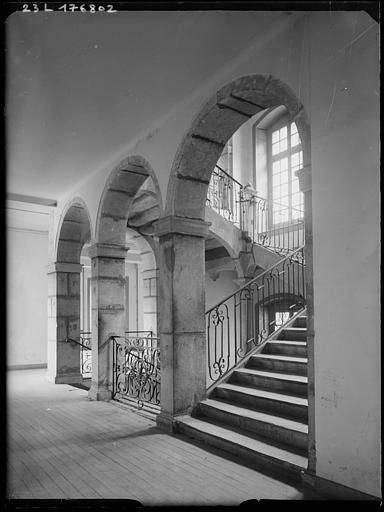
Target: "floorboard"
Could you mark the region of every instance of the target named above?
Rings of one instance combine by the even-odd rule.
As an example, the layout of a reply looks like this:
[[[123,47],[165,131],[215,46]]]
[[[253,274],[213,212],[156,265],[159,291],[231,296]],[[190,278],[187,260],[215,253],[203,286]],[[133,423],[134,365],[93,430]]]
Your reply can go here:
[[[237,505],[249,499],[299,500],[316,499],[314,495],[258,472],[191,443],[179,436],[171,436],[160,431],[152,420],[128,408],[117,407],[112,403],[89,401],[85,390],[65,385],[54,385],[46,380],[46,370],[9,370],[7,377],[7,393],[8,451],[7,483],[8,497],[15,499],[134,499],[146,506],[161,505]]]

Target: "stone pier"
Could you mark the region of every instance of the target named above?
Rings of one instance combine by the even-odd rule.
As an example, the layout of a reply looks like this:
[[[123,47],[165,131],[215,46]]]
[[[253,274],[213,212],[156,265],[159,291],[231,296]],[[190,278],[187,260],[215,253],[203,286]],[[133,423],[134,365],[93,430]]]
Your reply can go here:
[[[203,221],[170,216],[161,219],[155,223],[155,232],[159,239],[159,324],[161,358],[161,412],[157,418],[158,426],[167,431],[172,431],[175,418],[179,415],[189,413],[196,404],[206,396],[206,352],[205,329],[205,274],[204,239],[207,235],[209,224]]]
[[[63,383],[68,384],[81,383],[83,379],[80,371],[80,346],[75,343],[66,342],[68,337],[79,341],[80,329],[80,282],[81,264],[57,262],[48,268],[48,372],[47,376],[49,380],[58,384]]]
[[[113,378],[112,357],[113,349],[111,335],[123,336],[125,328],[125,257],[128,247],[115,244],[98,243],[90,247],[88,252],[91,259],[92,279],[91,283],[92,291],[92,382],[88,397],[94,400],[102,400],[107,401],[111,399]]]

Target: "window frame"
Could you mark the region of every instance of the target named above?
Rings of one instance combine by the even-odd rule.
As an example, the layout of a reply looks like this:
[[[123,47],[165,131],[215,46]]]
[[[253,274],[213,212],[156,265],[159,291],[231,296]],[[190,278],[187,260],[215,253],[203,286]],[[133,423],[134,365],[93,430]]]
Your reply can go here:
[[[297,171],[292,171],[292,155],[303,151],[302,144],[299,134],[299,144],[295,145],[292,151],[291,142],[291,125],[294,121],[286,114],[284,114],[275,121],[266,129],[267,135],[267,161],[268,183],[268,199],[272,206],[269,210],[269,225],[275,227],[283,227],[293,223],[295,221],[299,222],[304,220],[304,210],[301,216],[294,219],[292,217],[292,209],[294,208],[292,205],[292,174]],[[273,194],[273,175],[272,171],[273,163],[286,157],[288,158],[288,220],[278,222],[274,222],[273,203],[274,203]],[[287,149],[272,156],[272,133],[284,127],[285,125],[287,128]],[[298,170],[303,168],[301,166]]]

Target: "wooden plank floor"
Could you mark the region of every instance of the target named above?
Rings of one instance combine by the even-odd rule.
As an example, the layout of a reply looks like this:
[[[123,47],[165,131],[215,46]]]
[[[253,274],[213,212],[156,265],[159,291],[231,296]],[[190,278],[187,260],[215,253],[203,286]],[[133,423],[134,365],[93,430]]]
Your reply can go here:
[[[313,499],[313,495],[304,494],[298,489],[205,450],[178,436],[173,436],[162,433],[151,419],[111,403],[89,401],[86,391],[66,385],[55,385],[45,380],[45,370],[8,371],[7,380],[7,417],[8,429],[7,486],[8,498],[29,499],[134,499],[147,506],[160,505],[238,505],[248,499]]]

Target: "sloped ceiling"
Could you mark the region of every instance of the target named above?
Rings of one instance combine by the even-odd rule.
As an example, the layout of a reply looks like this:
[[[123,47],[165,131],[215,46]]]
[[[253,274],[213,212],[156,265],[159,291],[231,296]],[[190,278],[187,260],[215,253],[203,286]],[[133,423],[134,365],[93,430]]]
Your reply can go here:
[[[9,193],[57,199],[106,161],[140,132],[151,129],[151,125],[243,49],[261,33],[269,30],[278,19],[287,14],[276,12],[148,11],[144,12],[120,12],[116,14],[50,13],[13,14],[7,19],[6,78],[7,159],[7,189]]]

